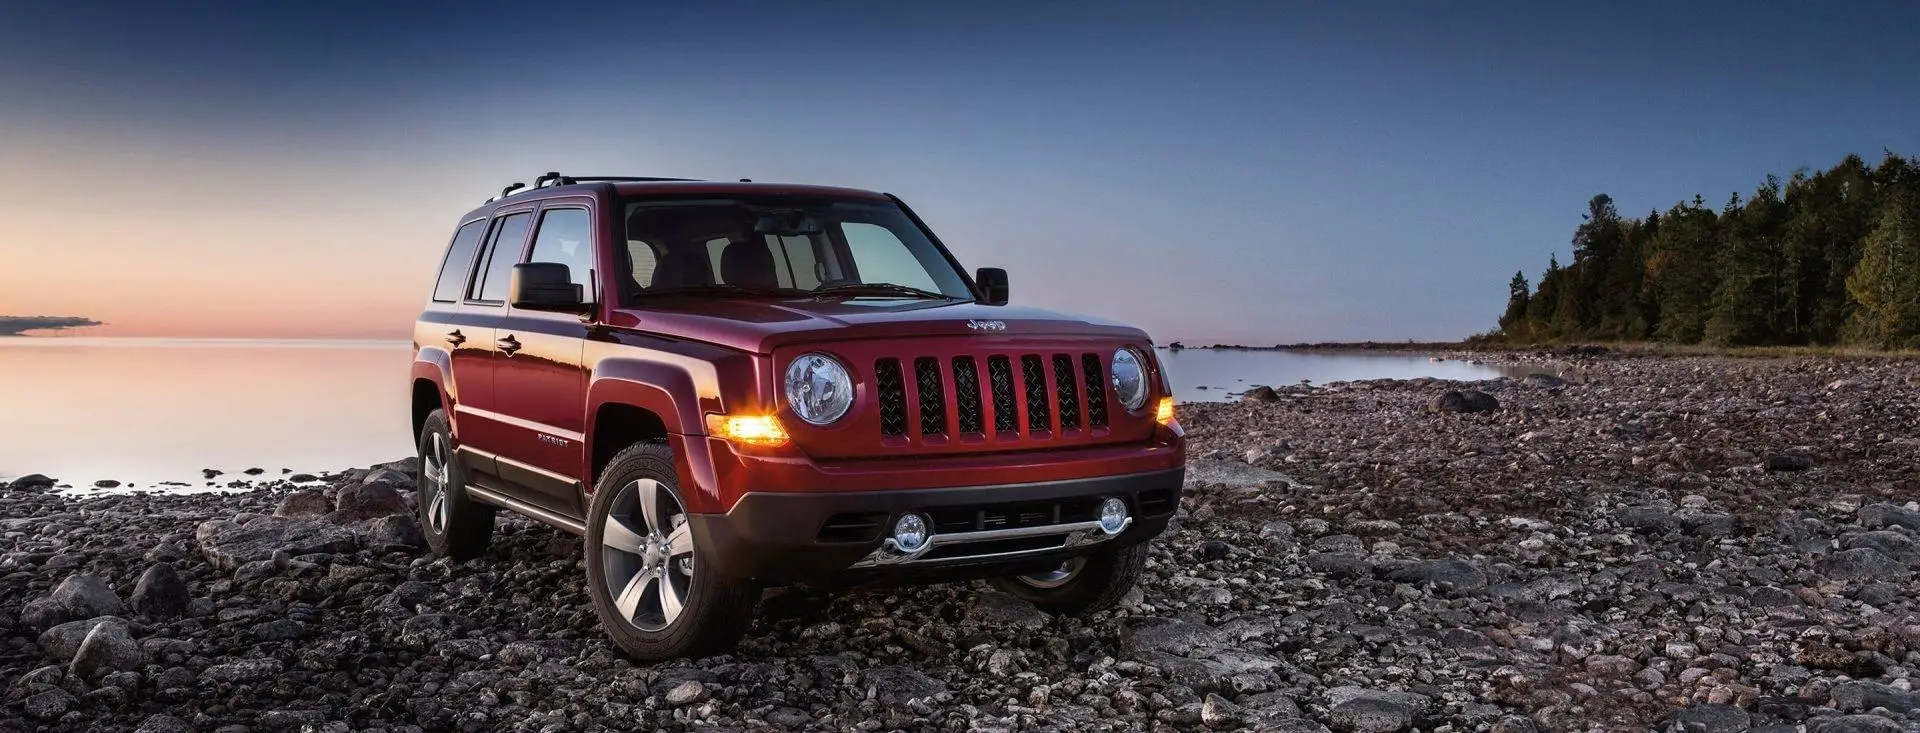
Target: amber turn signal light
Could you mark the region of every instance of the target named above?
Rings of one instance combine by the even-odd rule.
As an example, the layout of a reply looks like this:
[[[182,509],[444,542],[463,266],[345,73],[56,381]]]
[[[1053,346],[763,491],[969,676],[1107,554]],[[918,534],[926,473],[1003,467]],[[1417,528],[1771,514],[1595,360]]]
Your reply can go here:
[[[1169,425],[1174,419],[1174,399],[1171,397],[1163,397],[1156,403],[1155,414],[1155,421],[1162,425]]]
[[[739,444],[766,447],[777,447],[787,443],[790,437],[774,416],[766,415],[726,415],[708,414],[706,420],[709,434]]]

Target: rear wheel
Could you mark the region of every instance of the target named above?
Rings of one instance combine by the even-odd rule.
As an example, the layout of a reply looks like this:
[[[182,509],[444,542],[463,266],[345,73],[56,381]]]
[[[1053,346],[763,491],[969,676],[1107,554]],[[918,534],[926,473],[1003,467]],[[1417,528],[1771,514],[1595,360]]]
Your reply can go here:
[[[645,443],[632,446],[614,457],[597,483],[588,518],[586,562],[589,590],[602,623],[612,640],[627,654],[643,662],[721,653],[731,649],[749,628],[758,594],[755,586],[701,570],[695,539],[677,484],[670,448],[661,444]]]
[[[420,474],[416,490],[417,517],[423,535],[434,555],[462,561],[482,556],[490,544],[496,508],[470,499],[465,490],[466,475],[453,448],[453,438],[444,410],[435,410],[426,419],[419,437]]]
[[[1112,608],[1133,588],[1144,567],[1150,543],[1140,542],[1122,547],[1100,549],[1089,555],[1068,560],[1056,568],[1023,575],[993,579],[989,582],[999,590],[1032,602],[1037,607],[1051,613],[1074,615],[1092,613]]]

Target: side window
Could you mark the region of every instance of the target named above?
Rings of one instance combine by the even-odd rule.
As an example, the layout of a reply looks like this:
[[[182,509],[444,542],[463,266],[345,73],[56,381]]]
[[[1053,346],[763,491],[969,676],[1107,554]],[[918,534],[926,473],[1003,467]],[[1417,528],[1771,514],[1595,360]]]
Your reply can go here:
[[[589,212],[583,209],[562,208],[543,211],[529,262],[548,262],[566,265],[582,299],[588,302],[596,302],[593,281],[595,262],[593,254],[590,217]]]
[[[631,273],[634,284],[640,288],[651,287],[658,264],[658,257],[652,245],[642,240],[627,240],[627,247]]]
[[[433,301],[450,302],[458,300],[462,287],[466,282],[478,245],[485,230],[485,219],[467,223],[458,229],[446,253],[432,296]]]
[[[474,292],[470,295],[474,300],[492,302],[504,301],[507,294],[512,265],[516,264],[530,224],[531,214],[526,211],[509,215],[501,219],[494,229],[481,279],[474,283]]]
[[[915,257],[912,250],[887,229],[878,225],[855,222],[843,222],[841,228],[861,280],[866,283],[891,283],[935,291],[941,290],[926,269]]]

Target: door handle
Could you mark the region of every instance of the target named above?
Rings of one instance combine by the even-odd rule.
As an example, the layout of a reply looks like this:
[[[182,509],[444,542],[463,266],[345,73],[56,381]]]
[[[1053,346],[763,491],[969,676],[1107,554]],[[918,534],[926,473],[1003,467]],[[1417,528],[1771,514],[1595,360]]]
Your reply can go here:
[[[497,348],[509,356],[516,352],[522,347],[512,334],[500,339],[496,343]]]
[[[446,334],[446,341],[453,346],[458,347],[468,339],[457,329]]]

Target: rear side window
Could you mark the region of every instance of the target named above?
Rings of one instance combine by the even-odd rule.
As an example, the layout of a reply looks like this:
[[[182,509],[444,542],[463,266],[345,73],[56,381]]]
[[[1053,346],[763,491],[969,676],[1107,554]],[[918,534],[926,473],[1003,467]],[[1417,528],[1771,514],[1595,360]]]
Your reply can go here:
[[[432,300],[442,302],[458,301],[462,287],[466,282],[480,240],[485,230],[485,220],[479,220],[466,224],[458,229],[448,249],[433,292]]]
[[[587,302],[595,302],[592,284],[594,261],[590,229],[590,216],[585,209],[552,209],[542,213],[529,262],[546,262],[563,264],[567,266],[580,298]]]
[[[475,285],[474,300],[490,302],[501,302],[506,298],[512,266],[516,264],[530,226],[531,212],[522,212],[506,216],[496,225],[489,246],[482,278]]]

